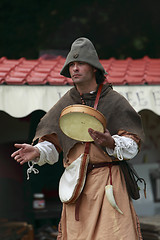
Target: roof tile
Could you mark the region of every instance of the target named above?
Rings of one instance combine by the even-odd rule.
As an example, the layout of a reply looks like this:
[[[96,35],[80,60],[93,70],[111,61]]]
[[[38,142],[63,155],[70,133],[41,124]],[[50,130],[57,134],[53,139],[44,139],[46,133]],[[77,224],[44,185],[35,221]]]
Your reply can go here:
[[[136,85],[141,85],[145,83],[145,80],[142,75],[140,76],[132,75],[134,76],[126,75],[126,80],[127,84]]]
[[[20,66],[16,66],[15,69],[15,71],[20,72],[26,72],[26,73],[31,71],[33,67],[31,66],[22,66],[24,67]]]
[[[8,72],[12,70],[14,68],[12,66],[2,65],[0,65],[0,72]]]
[[[4,79],[3,77],[0,77],[0,84],[3,84],[5,80]]]
[[[20,78],[18,77],[22,78],[26,78],[28,74],[27,72],[13,71],[12,70],[9,74],[10,77],[15,77]]]
[[[110,77],[124,77],[126,73],[126,71],[122,70],[124,71],[119,71],[109,70],[108,73]]]
[[[38,78],[46,78],[48,75],[48,73],[44,72],[37,72],[33,70],[33,71],[30,72],[30,76]]]
[[[38,76],[40,77],[36,76],[28,76],[26,80],[26,82],[30,85],[45,85],[47,82],[46,78],[42,77]]]
[[[10,85],[21,85],[25,84],[26,81],[27,80],[21,77],[17,77],[7,76],[5,80],[6,83]]]
[[[127,83],[127,81],[123,78],[125,77],[121,77],[117,76],[119,77],[115,76],[109,76],[108,74],[107,79],[107,81],[110,83],[114,83],[116,85],[123,85]]]
[[[5,78],[7,74],[7,72],[0,72],[0,77],[4,77]]]
[[[145,73],[143,72],[145,71],[139,71],[141,70],[137,71],[131,70],[133,71],[127,71],[127,75],[130,76],[135,76],[143,78]]]
[[[13,59],[8,59],[5,57],[0,57],[0,84],[16,84],[23,85],[21,84],[38,85],[42,85],[46,84],[55,85],[64,85],[66,84],[73,85],[72,79],[64,77],[60,75],[60,71],[66,59],[60,56],[59,56],[56,58],[47,60],[42,57],[38,59],[30,60],[23,58],[17,60]],[[106,82],[107,81],[111,82],[113,85],[134,84],[146,84],[144,83],[153,84],[160,84],[160,59],[152,59],[146,56],[141,59],[136,59],[128,58],[124,60],[118,60],[114,58],[106,59],[101,59],[100,61],[104,68],[108,73]]]
[[[61,76],[57,76],[51,77],[53,76],[48,76],[47,78],[47,82],[51,85],[66,85],[67,83],[67,82],[66,78],[65,78]]]
[[[157,70],[152,69],[150,70],[146,70],[147,75],[155,76],[160,77],[160,69],[155,69]]]
[[[160,76],[155,76],[147,75],[146,78],[146,83],[151,84],[156,84],[154,85],[159,84],[160,84]]]

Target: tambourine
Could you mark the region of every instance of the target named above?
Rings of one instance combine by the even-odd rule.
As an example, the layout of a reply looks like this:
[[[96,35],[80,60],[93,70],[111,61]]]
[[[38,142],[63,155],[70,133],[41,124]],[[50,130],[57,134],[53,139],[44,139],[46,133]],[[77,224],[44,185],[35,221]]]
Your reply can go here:
[[[71,138],[79,141],[88,142],[92,142],[93,140],[88,132],[88,129],[91,128],[95,130],[100,132],[104,132],[106,128],[106,120],[103,114],[97,110],[91,107],[84,105],[78,104],[80,105],[71,105],[63,109],[60,116],[59,121],[59,125],[64,134]]]

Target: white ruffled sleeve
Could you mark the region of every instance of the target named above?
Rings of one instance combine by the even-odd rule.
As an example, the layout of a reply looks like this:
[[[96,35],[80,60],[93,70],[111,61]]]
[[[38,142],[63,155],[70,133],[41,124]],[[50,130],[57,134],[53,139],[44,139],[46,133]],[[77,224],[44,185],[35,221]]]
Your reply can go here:
[[[114,150],[112,149],[106,148],[107,152],[110,156],[113,156],[117,158],[121,161],[124,160],[128,160],[133,158],[137,155],[138,151],[138,146],[136,142],[132,139],[128,137],[116,135],[114,135],[112,136],[115,142],[115,146]]]
[[[35,145],[34,147],[38,148],[40,152],[40,158],[38,159],[36,159],[35,163],[36,163],[40,166],[44,165],[46,163],[51,164],[51,165],[58,161],[59,154],[58,153],[55,147],[52,143],[47,141],[42,141],[44,142],[41,142]]]
[[[37,165],[41,166],[47,163],[52,165],[58,161],[59,156],[58,152],[55,147],[52,143],[47,141],[43,141],[35,145],[34,147],[38,148],[40,153],[40,157],[39,157],[32,161],[28,163],[29,168],[27,170],[27,180],[29,179],[29,175],[32,171],[36,174],[40,173],[39,172],[39,170],[34,167],[35,164],[39,164]]]

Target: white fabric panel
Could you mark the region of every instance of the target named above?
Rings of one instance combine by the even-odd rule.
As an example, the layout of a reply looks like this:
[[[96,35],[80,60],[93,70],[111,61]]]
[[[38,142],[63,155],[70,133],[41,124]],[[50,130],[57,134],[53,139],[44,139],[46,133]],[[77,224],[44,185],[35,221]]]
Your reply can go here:
[[[0,85],[0,110],[6,112],[10,115],[18,118],[26,116],[32,112],[36,110],[44,110],[46,113],[69,89],[73,86],[51,86],[45,85],[39,86],[17,85]],[[137,112],[138,112],[144,109],[148,109],[154,112],[160,116],[160,85],[150,85],[148,86],[144,85],[128,86],[124,85],[122,86],[114,86],[113,89],[120,93],[127,99]]]
[[[36,110],[44,110],[46,113],[71,87],[67,86],[45,86],[47,85],[39,86],[31,86],[23,85],[19,86],[15,85],[4,85],[0,86],[0,110],[1,110],[5,112],[14,117],[20,118],[28,115],[32,112]]]

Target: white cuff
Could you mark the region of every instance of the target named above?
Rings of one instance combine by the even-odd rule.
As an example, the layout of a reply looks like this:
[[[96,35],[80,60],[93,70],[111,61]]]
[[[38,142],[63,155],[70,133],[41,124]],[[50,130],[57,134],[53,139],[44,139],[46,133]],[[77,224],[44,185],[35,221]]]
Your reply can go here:
[[[114,150],[112,149],[106,148],[108,154],[112,156],[116,157],[121,161],[125,159],[126,160],[133,159],[131,158],[135,157],[138,152],[138,146],[136,142],[132,139],[128,137],[116,135],[114,135],[112,136],[115,142],[115,146]]]
[[[42,141],[44,142],[41,142],[35,145],[34,147],[38,148],[40,152],[40,156],[38,162],[37,159],[34,161],[34,163],[39,165],[40,166],[44,165],[46,163],[51,164],[51,165],[58,161],[58,157],[59,155],[54,145],[51,143],[47,141]]]
[[[29,180],[29,174],[33,172],[35,173],[33,174],[38,174],[39,172],[40,171],[33,166],[36,164],[38,164],[40,166],[44,165],[45,163],[52,164],[53,164],[58,161],[58,157],[59,155],[54,145],[51,143],[47,141],[43,141],[45,142],[41,142],[35,145],[34,147],[38,148],[40,153],[40,157],[38,157],[34,160],[28,163],[29,168],[27,170],[27,180]]]

